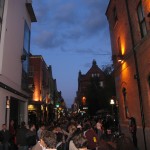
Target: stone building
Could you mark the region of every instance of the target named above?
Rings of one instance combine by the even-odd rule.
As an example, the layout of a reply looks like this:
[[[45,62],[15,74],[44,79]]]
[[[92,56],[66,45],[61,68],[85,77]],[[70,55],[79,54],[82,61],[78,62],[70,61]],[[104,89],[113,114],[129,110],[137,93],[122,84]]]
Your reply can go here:
[[[121,131],[130,135],[129,130],[129,118],[133,116],[136,120],[137,126],[137,137],[138,145],[139,149],[143,150],[150,149],[150,137],[149,139],[150,131],[150,66],[150,6],[150,0],[110,0],[106,13],[109,25],[111,42],[112,50],[112,57],[115,68],[115,79],[116,85],[117,99],[119,103],[120,123]]]

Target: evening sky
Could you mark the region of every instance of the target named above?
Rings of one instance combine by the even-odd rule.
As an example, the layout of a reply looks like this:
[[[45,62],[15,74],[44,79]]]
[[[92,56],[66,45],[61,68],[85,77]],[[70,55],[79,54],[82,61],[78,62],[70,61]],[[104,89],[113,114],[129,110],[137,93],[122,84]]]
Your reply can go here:
[[[84,74],[89,70],[92,65],[93,58],[97,61],[97,65],[101,68],[106,65],[112,63],[111,56],[111,47],[110,42],[109,27],[107,19],[105,15],[109,0],[32,0],[35,13],[37,19],[37,23],[32,23],[31,32],[31,53],[34,55],[42,55],[47,65],[51,65],[52,67],[53,78],[57,80],[57,89],[62,92],[62,95],[68,107],[70,107],[74,100],[78,86],[78,74],[80,70]]]

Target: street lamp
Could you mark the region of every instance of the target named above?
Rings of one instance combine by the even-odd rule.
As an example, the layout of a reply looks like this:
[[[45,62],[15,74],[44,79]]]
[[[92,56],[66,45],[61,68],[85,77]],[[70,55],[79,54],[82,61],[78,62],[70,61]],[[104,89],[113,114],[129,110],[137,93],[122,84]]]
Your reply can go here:
[[[113,105],[115,104],[114,99],[111,99],[110,101],[110,105],[112,105],[112,116],[113,114]]]

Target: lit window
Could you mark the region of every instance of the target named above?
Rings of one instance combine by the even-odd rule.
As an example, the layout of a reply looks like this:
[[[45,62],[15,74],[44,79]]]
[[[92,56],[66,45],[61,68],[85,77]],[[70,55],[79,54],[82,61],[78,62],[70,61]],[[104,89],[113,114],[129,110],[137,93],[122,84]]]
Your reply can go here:
[[[100,81],[99,83],[100,87],[104,87],[104,85],[103,81]]]
[[[142,3],[140,2],[137,9],[137,12],[139,23],[141,34],[142,39],[146,34],[147,36],[147,31],[145,19],[143,10]]]

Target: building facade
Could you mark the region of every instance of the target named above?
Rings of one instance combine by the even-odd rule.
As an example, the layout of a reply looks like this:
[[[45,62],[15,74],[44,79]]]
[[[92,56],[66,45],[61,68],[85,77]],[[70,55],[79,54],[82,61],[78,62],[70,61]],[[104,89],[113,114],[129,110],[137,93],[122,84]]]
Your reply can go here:
[[[115,68],[115,77],[117,97],[116,97],[119,103],[120,125],[122,133],[123,132],[130,135],[129,130],[129,118],[133,116],[136,120],[137,126],[137,140],[139,149],[143,150],[146,149],[150,149],[150,141],[149,137],[150,133],[150,66],[150,20],[150,0],[121,0],[123,1],[117,0],[110,0],[106,13],[109,25],[111,42],[112,50],[112,57]]]
[[[36,22],[36,18],[32,6],[32,2],[25,0],[14,0],[16,1],[8,0],[1,0],[0,3],[0,108],[1,114],[0,125],[4,123],[8,125],[10,120],[13,119],[17,125],[22,121],[27,122],[28,118],[28,110],[27,110],[29,95],[28,89],[25,87],[24,83],[25,77],[28,77],[28,55],[30,51],[30,43],[31,23]]]
[[[93,60],[91,68],[90,68],[86,74],[82,74],[80,70],[79,72],[78,79],[78,88],[77,95],[75,99],[74,108],[77,111],[75,112],[79,112],[79,111],[84,113],[88,111],[89,107],[88,96],[89,91],[89,87],[92,85],[92,81],[96,80],[96,85],[97,83],[99,84],[95,86],[98,86],[97,89],[102,88],[104,88],[105,84],[105,76],[103,72],[98,66],[95,60]],[[93,99],[93,104],[95,100],[96,101],[96,97],[94,100],[94,96]]]
[[[53,119],[55,114],[54,105],[57,98],[57,90],[56,79],[53,79],[51,66],[48,67],[43,58],[41,55],[32,55],[31,54],[29,63],[30,65],[30,71],[33,76],[33,80],[31,80],[31,86],[33,82],[34,87],[32,96],[29,102],[28,108],[29,114],[29,122],[47,122]]]

